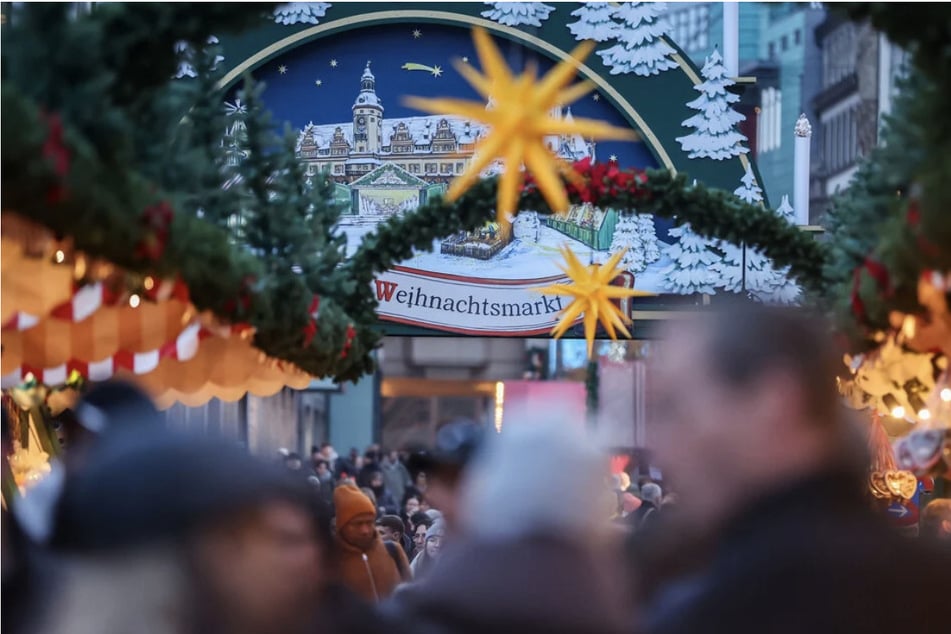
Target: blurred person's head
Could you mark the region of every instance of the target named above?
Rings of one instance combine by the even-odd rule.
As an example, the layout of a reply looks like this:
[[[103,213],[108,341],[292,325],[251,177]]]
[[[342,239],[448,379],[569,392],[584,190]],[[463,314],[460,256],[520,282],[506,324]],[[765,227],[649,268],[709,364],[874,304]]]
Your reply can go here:
[[[331,443],[325,442],[321,443],[319,451],[321,455],[324,459],[329,461],[334,459],[336,457],[336,453]]]
[[[422,552],[425,546],[427,531],[431,525],[431,521],[429,526],[423,523],[417,524],[413,535],[413,540],[415,548],[417,552]]]
[[[420,511],[420,496],[413,494],[406,496],[403,509],[405,515],[408,519]]]
[[[620,491],[627,491],[631,487],[632,483],[631,479],[629,474],[625,472],[621,472],[617,474],[618,478],[619,488]]]
[[[182,586],[177,611],[189,611],[204,628],[236,632],[235,623],[259,633],[290,629],[313,602],[324,580],[321,575],[323,557],[307,484],[293,479],[279,468],[262,463],[236,447],[204,438],[183,436],[159,429],[102,441],[95,449],[83,471],[66,484],[61,506],[66,534],[56,544],[81,565],[76,582],[85,586],[90,579],[107,595],[111,583],[113,595],[101,598],[107,604],[132,586],[139,602],[152,592],[170,602],[175,594],[165,584]],[[138,567],[168,571],[160,577],[136,571]],[[270,580],[261,588],[260,579]]]
[[[668,328],[664,341],[664,353],[657,356],[652,409],[659,453],[674,478],[689,485],[682,488],[682,509],[706,519],[719,519],[750,499],[787,482],[851,461],[846,449],[847,432],[838,404],[835,381],[837,364],[826,325],[796,310],[749,305],[700,314]]]
[[[419,491],[424,492],[426,491],[428,483],[427,475],[425,471],[421,471],[416,474],[414,481],[414,485]]]
[[[377,522],[378,533],[382,539],[394,542],[398,544],[402,543],[403,535],[406,529],[402,519],[394,515],[383,515]]]
[[[352,447],[349,452],[349,456],[352,461],[356,460],[359,456],[359,452],[357,448],[356,447]]]
[[[330,469],[327,460],[320,459],[315,462],[315,472],[319,478],[324,478],[330,475]]]
[[[353,547],[363,551],[369,550],[377,537],[376,526],[376,519],[377,515],[375,503],[361,490],[349,485],[343,485],[336,488],[334,492],[335,522],[336,533],[341,540]]]
[[[426,531],[425,538],[425,548],[426,556],[432,558],[438,557],[442,547],[442,543],[445,533],[445,524],[441,521],[437,521]]]
[[[382,491],[384,486],[384,481],[382,472],[378,470],[373,470],[375,471],[370,472],[368,482],[369,480],[369,487],[375,491]]]
[[[417,472],[417,488],[424,493],[430,507],[439,509],[444,515],[450,530],[457,524],[459,487],[468,464],[481,445],[485,435],[484,426],[465,418],[452,421],[441,426],[438,430],[432,447],[418,452],[412,457],[413,466]],[[421,474],[422,482],[418,481]]]
[[[502,541],[541,537],[553,537],[585,544],[593,544],[602,540],[592,539],[608,530],[602,493],[613,500],[613,514],[619,509],[617,492],[606,489],[604,483],[606,458],[595,446],[579,421],[570,418],[570,409],[554,402],[542,407],[520,410],[514,408],[506,416],[518,421],[489,438],[474,459],[463,482],[460,506],[460,523],[464,533],[479,539]],[[532,474],[546,474],[543,479]]]
[[[642,501],[650,502],[656,506],[660,505],[663,496],[661,487],[655,483],[648,483],[643,486],[640,491]]]
[[[426,512],[419,511],[410,516],[409,520],[411,531],[415,531],[416,528],[421,525],[427,528],[433,524],[433,520]]]
[[[375,493],[370,487],[360,487],[360,491],[368,498],[375,507],[379,504]]]
[[[303,465],[301,457],[299,454],[292,452],[284,457],[284,465],[288,470],[295,471],[300,471]]]
[[[922,514],[921,527],[921,534],[933,539],[945,540],[951,543],[951,499],[934,499],[925,508]]]

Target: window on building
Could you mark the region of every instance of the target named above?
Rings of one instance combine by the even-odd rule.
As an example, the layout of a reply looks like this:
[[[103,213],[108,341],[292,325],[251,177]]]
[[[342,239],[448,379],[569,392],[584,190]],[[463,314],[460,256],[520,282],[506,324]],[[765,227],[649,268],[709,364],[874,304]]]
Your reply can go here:
[[[763,153],[777,149],[781,146],[782,134],[782,94],[780,90],[770,87],[763,90],[761,94],[761,104],[757,122],[757,153]]]
[[[688,53],[693,53],[705,50],[709,44],[709,30],[710,26],[709,11],[708,6],[693,6],[673,11],[669,16],[669,22],[671,26],[671,33],[674,41]]]
[[[437,173],[437,169],[438,167],[436,163],[426,163],[425,166],[425,172],[428,174],[433,174]]]
[[[788,36],[784,34],[781,38],[781,50],[784,52],[788,50]]]
[[[453,165],[450,163],[441,163],[440,166],[440,174],[453,174]]]
[[[344,173],[344,166],[342,165],[338,164],[334,166],[334,174],[339,175]]]
[[[456,173],[462,173],[464,170],[464,163],[458,161],[455,165],[455,169]]]
[[[769,42],[768,45],[768,56],[769,60],[774,58],[776,53],[775,48],[775,42]]]
[[[794,32],[794,44],[796,45],[800,45],[801,43],[801,35],[802,37],[801,29],[796,29]]]

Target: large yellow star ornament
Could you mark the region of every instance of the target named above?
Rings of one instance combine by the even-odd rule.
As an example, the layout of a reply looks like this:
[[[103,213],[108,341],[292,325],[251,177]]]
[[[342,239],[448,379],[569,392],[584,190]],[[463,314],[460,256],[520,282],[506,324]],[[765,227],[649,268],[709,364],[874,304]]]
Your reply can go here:
[[[592,358],[594,341],[598,322],[602,324],[612,340],[617,340],[616,329],[630,339],[630,333],[626,327],[631,321],[612,300],[641,296],[652,296],[652,293],[610,285],[624,271],[618,265],[626,250],[618,251],[603,265],[583,265],[567,245],[560,249],[568,266],[561,268],[571,280],[573,284],[558,284],[538,289],[541,293],[569,296],[574,298],[570,305],[560,313],[560,321],[553,329],[551,334],[556,338],[560,338],[579,316],[583,314],[584,326],[588,357]]]
[[[507,216],[516,214],[519,193],[525,178],[520,167],[524,164],[533,175],[543,196],[553,211],[559,213],[568,212],[569,201],[558,173],[577,178],[569,164],[555,155],[545,143],[545,137],[578,134],[594,139],[636,140],[637,134],[631,129],[615,127],[599,121],[577,118],[572,121],[551,115],[555,107],[569,105],[589,92],[595,86],[588,80],[568,87],[580,64],[593,50],[595,42],[584,42],[573,51],[570,58],[561,62],[540,80],[536,81],[536,70],[531,67],[518,76],[513,75],[500,52],[484,29],[476,28],[472,33],[484,76],[466,63],[453,61],[455,68],[493,107],[487,108],[485,102],[446,98],[431,99],[412,97],[405,98],[407,105],[432,114],[454,114],[487,124],[492,129],[475,147],[475,157],[466,170],[452,182],[446,194],[447,201],[455,201],[479,179],[482,171],[498,158],[504,159],[505,169],[499,180],[497,210],[499,222],[507,227]]]

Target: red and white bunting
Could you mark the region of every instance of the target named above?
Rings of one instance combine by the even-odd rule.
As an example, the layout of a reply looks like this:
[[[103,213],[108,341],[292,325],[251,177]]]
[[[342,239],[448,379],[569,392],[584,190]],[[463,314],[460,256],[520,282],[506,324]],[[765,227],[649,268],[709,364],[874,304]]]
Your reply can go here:
[[[12,372],[0,378],[0,387],[7,389],[21,384],[28,375],[32,374],[39,382],[49,385],[58,385],[66,382],[68,377],[75,369],[84,377],[93,381],[103,381],[109,379],[120,369],[126,369],[137,375],[143,375],[155,370],[163,359],[169,358],[180,361],[187,361],[196,355],[200,340],[213,335],[198,323],[193,323],[188,326],[173,340],[154,350],[138,353],[122,350],[111,356],[99,361],[91,362],[72,360],[58,366],[49,368],[34,368],[24,364]]]

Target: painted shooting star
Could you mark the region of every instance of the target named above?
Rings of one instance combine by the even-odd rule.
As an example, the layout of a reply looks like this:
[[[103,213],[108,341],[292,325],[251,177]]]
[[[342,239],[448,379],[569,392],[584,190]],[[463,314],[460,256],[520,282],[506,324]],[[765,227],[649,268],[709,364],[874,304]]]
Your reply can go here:
[[[441,67],[437,65],[433,66],[409,62],[402,65],[401,69],[412,71],[423,71],[430,72],[435,77],[440,77],[442,73]]]

